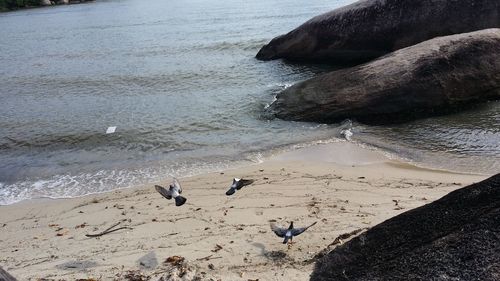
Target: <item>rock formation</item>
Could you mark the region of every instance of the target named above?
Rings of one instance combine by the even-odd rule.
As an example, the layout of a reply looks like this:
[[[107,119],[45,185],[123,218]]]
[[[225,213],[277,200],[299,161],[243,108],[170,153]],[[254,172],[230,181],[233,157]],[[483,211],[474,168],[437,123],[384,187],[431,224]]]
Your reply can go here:
[[[316,263],[311,279],[315,281],[348,280],[352,281],[371,280],[426,280],[489,281],[500,280],[500,173],[486,180],[455,191],[432,203],[404,213],[380,224],[332,251]]]
[[[5,271],[0,267],[0,281],[17,281],[14,277],[7,272]]]
[[[435,37],[468,32],[489,28],[500,27],[500,1],[496,0],[363,0],[313,18],[287,34],[277,37],[259,51],[256,57],[263,60],[282,58],[294,60],[303,60],[340,63],[364,62],[395,50],[410,46]]]
[[[285,120],[308,121],[331,123],[341,121],[347,118],[353,118],[363,123],[372,124],[380,124],[406,121],[417,118],[445,113],[459,109],[477,102],[500,98],[500,29],[489,29],[480,31],[436,38],[395,52],[366,64],[327,73],[297,84],[278,94],[277,99],[268,109],[273,115]]]
[[[10,0],[4,1],[0,0],[0,12],[14,10],[24,8],[31,8],[41,6],[61,5],[74,4],[94,1],[95,0]]]

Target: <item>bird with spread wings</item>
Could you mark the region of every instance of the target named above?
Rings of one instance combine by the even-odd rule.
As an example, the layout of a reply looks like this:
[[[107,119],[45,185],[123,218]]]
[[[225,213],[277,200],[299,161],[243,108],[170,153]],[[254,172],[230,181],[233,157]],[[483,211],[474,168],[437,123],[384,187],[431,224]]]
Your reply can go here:
[[[182,190],[181,186],[179,182],[176,178],[173,178],[173,181],[171,185],[170,183],[169,189],[167,189],[161,186],[155,184],[155,188],[157,192],[158,192],[164,197],[169,200],[173,198],[174,198],[176,207],[177,206],[182,206],[187,200],[185,197],[181,196]]]
[[[291,222],[289,227],[288,228],[284,228],[280,226],[273,222],[270,225],[273,232],[279,237],[284,238],[283,244],[287,244],[289,241],[292,242],[294,236],[298,236],[304,232],[309,228],[315,225],[318,222],[315,222],[310,225],[306,227],[296,228],[293,227],[293,222]]]

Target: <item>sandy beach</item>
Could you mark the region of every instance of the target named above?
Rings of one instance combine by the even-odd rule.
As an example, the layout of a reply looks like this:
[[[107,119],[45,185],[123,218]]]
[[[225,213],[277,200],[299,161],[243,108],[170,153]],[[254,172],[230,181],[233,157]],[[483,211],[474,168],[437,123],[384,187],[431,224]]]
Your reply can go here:
[[[398,214],[433,201],[454,190],[484,179],[488,175],[470,175],[420,168],[387,158],[378,152],[362,148],[348,142],[342,142],[305,148],[281,154],[258,164],[181,179],[187,203],[180,208],[163,198],[149,185],[71,199],[27,201],[7,206],[0,206],[0,243],[2,251],[0,266],[20,280],[74,280],[80,278],[93,278],[97,280],[125,280],[129,270],[139,270],[154,281],[170,273],[173,281],[181,269],[164,261],[171,256],[185,257],[187,271],[181,280],[191,280],[197,276],[202,280],[307,280],[313,268],[315,256],[342,234],[366,229]],[[272,219],[286,227],[291,220],[297,227],[318,223],[296,239],[290,249],[270,230],[269,223]],[[253,184],[240,190],[230,197],[224,195],[234,176],[256,180]],[[88,238],[85,234],[98,233],[119,222],[119,227],[129,227],[95,238]]]

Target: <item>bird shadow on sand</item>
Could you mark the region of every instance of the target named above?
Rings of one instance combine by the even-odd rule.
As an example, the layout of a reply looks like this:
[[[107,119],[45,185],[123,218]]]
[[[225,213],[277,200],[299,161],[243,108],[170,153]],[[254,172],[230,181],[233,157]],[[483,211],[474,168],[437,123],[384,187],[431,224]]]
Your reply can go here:
[[[275,262],[285,262],[289,260],[290,259],[287,253],[283,251],[267,251],[265,247],[266,246],[261,243],[253,243],[252,245],[260,249],[261,251],[261,255],[270,261]]]

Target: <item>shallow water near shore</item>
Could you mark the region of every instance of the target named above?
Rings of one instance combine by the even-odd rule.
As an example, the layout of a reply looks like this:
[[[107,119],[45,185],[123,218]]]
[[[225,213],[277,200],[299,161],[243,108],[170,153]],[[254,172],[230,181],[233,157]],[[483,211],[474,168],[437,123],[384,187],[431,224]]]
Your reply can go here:
[[[292,84],[333,68],[325,66],[292,64],[281,61],[261,62],[253,58],[260,47],[276,35],[285,33],[312,17],[354,1],[151,1],[127,0],[123,1],[98,1],[86,4],[43,8],[0,14],[0,117],[0,204],[8,204],[26,199],[45,197],[72,197],[161,180],[173,176],[187,176],[260,161],[267,156],[293,148],[297,145],[336,141],[343,129],[350,129],[353,141],[367,144],[419,165],[463,172],[494,173],[500,171],[500,103],[494,102],[451,116],[431,118],[400,125],[371,127],[354,123],[347,128],[345,124],[330,125],[269,120],[262,112],[279,91]],[[104,134],[109,126],[117,126],[115,134]]]

